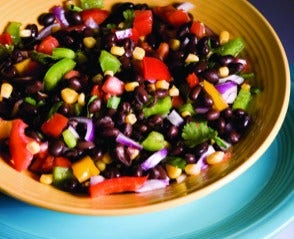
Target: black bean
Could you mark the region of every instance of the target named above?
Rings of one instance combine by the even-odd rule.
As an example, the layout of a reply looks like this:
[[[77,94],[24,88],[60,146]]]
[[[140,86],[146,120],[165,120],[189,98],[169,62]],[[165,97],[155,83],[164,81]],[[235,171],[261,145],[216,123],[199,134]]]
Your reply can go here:
[[[101,160],[103,157],[104,153],[102,149],[103,148],[98,147],[94,147],[96,148],[91,149],[89,153],[92,159],[95,161]]]
[[[245,66],[241,63],[232,63],[228,64],[230,74],[237,74],[241,72],[245,69]]]
[[[60,140],[54,140],[49,143],[49,149],[48,149],[50,154],[54,156],[60,156],[63,152],[65,147],[64,143]]]
[[[127,166],[130,166],[131,162],[131,159],[129,154],[128,154],[126,149],[125,146],[121,145],[122,144],[117,144],[114,151],[114,155],[115,159],[116,159],[122,163]]]
[[[82,18],[80,14],[78,13],[80,12],[74,11],[67,11],[66,14],[66,18],[70,25],[77,25],[82,24]]]
[[[206,142],[196,145],[194,149],[195,155],[200,156],[208,150],[208,148],[209,144]]]
[[[67,80],[68,86],[70,88],[78,92],[80,92],[82,88],[82,85],[79,78],[77,77],[73,77]]]
[[[234,128],[238,129],[240,132],[244,132],[247,129],[251,122],[251,118],[247,112],[241,109],[238,109],[233,111],[232,122],[234,126]]]
[[[98,98],[94,100],[89,104],[88,109],[89,112],[92,113],[98,112],[101,108],[102,103],[100,98]]]
[[[109,138],[111,137],[115,137],[121,132],[116,128],[104,128],[102,132],[102,136]]]
[[[233,114],[233,110],[229,107],[227,108],[221,112],[221,115],[226,119],[230,119],[231,118]]]
[[[208,69],[206,70],[201,74],[203,78],[210,82],[211,83],[215,84],[216,83],[218,82],[219,78],[218,74],[218,70],[214,69]]]
[[[158,99],[166,97],[168,94],[168,90],[160,89],[158,91],[157,89],[154,93],[155,97],[160,98]]]
[[[170,126],[167,132],[167,136],[169,139],[173,139],[177,137],[179,133],[178,127],[177,127],[173,125],[171,126]]]
[[[122,102],[122,104],[120,106],[122,111],[126,113],[129,113],[131,110],[131,104],[128,102]]]
[[[203,102],[205,106],[210,107],[213,105],[213,101],[211,97],[206,93],[205,93],[203,98]]]
[[[39,91],[43,90],[44,85],[43,82],[39,81],[36,81],[26,87],[25,90],[27,94],[34,94],[38,92]]]
[[[219,111],[214,109],[210,109],[206,114],[206,117],[208,121],[214,121],[218,119],[220,115],[220,112]]]
[[[216,128],[217,126],[217,130],[220,134],[224,134],[225,133],[226,121],[225,122],[224,118],[220,117],[217,122]]]
[[[142,103],[143,104],[147,102],[149,98],[148,94],[146,90],[143,85],[141,85],[135,89],[135,99],[136,99],[138,103]]]
[[[150,171],[149,169],[149,174],[151,179],[166,179],[167,177],[166,171],[164,169],[161,165],[157,165],[157,166],[153,168]]]
[[[230,143],[235,144],[239,142],[240,138],[240,134],[238,133],[234,130],[232,130],[229,135],[229,139],[228,137]]]
[[[55,19],[55,18],[54,14],[50,13],[45,13],[41,14],[38,18],[38,20],[37,18],[39,24],[44,26],[48,26],[54,23]]]
[[[174,147],[172,147],[171,151],[171,155],[175,155],[176,156],[182,154],[184,150],[184,143],[182,142],[177,143]]]
[[[24,57],[21,51],[19,50],[15,50],[12,52],[11,59],[13,63],[17,63],[23,60],[24,58]]]
[[[107,178],[116,178],[121,176],[121,174],[118,168],[114,166],[110,165],[112,166],[107,166],[105,170],[103,171],[103,175]]]
[[[192,164],[196,163],[197,160],[196,159],[195,155],[191,153],[186,153],[185,156],[185,160],[187,163],[188,164]]]
[[[193,101],[196,101],[201,91],[202,87],[199,85],[196,86],[191,90],[189,94],[189,98]]]
[[[224,66],[226,66],[230,64],[235,60],[234,56],[230,55],[224,55],[226,56],[221,56],[219,59],[219,63]]]
[[[162,126],[163,122],[163,117],[159,115],[156,115],[149,117],[148,122],[148,126],[153,127],[158,126]]]
[[[78,141],[77,146],[78,149],[86,151],[84,150],[90,150],[94,148],[95,146],[95,144],[93,142],[89,141]]]
[[[182,38],[186,35],[190,33],[190,25],[192,24],[182,24],[184,25],[180,26],[177,32],[177,36],[180,38]]]
[[[123,134],[129,137],[131,136],[133,128],[131,124],[127,123],[126,122],[123,126],[123,131],[122,129]]]

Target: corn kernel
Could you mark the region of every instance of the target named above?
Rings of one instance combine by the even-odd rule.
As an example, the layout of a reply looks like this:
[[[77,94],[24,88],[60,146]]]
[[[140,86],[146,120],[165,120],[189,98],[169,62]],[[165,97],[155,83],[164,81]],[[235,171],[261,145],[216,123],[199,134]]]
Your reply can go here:
[[[76,102],[78,99],[78,93],[74,90],[70,88],[64,88],[61,92],[61,96],[65,103],[66,102],[68,104],[72,104]]]
[[[102,160],[105,164],[109,164],[113,161],[112,160],[111,156],[107,153],[105,153],[102,157],[101,161]]]
[[[112,46],[110,50],[110,53],[117,56],[121,56],[125,54],[125,50],[124,47],[114,46]]]
[[[175,96],[179,96],[179,89],[177,87],[173,86],[169,89],[169,93],[168,91],[169,95],[169,96],[174,97]]]
[[[181,114],[182,118],[183,117],[191,116],[191,113],[188,111],[183,111]]]
[[[30,142],[26,145],[26,149],[32,154],[34,154],[32,155],[36,154],[40,152],[40,147],[39,143],[36,142],[36,141],[32,141]]]
[[[104,171],[106,169],[106,165],[103,161],[102,159],[97,161],[96,162],[95,164],[100,171]]]
[[[79,105],[82,106],[86,105],[85,104],[85,94],[84,93],[80,93],[78,96],[78,100],[77,100]]]
[[[199,165],[197,164],[187,164],[184,170],[185,170],[186,174],[189,175],[198,175],[200,173],[201,169]]]
[[[136,82],[130,82],[125,84],[125,90],[128,92],[134,91],[136,87],[140,86],[139,85],[139,83],[135,81]]]
[[[151,83],[147,85],[147,87],[149,92],[154,92],[156,89],[156,87],[154,83]]]
[[[177,39],[172,39],[169,41],[169,45],[172,50],[177,51],[179,49],[180,45],[180,41]]]
[[[9,98],[10,97],[13,90],[13,86],[11,84],[7,83],[3,83],[1,86],[1,94],[0,92],[1,97],[5,98]]]
[[[215,164],[219,163],[224,159],[225,153],[222,151],[217,151],[207,156],[206,161],[207,163],[212,165]]]
[[[249,84],[245,83],[244,82],[241,86],[242,89],[246,90],[250,90],[251,86]]]
[[[114,76],[114,72],[110,70],[108,70],[104,72],[104,76]]]
[[[120,22],[118,25],[118,29],[123,29],[125,25],[125,23],[124,22]]]
[[[157,82],[156,80],[155,87],[157,90],[159,89],[168,90],[169,88],[169,84],[170,86],[169,82],[168,82],[165,80],[158,80]]]
[[[195,54],[190,53],[190,55],[189,53],[186,59],[185,58],[185,63],[186,63],[198,62],[199,61],[199,57]]]
[[[219,77],[224,78],[222,77],[227,77],[229,74],[229,68],[226,66],[222,66],[224,67],[220,67],[218,70],[218,73]]]
[[[137,60],[142,60],[144,58],[145,54],[145,50],[143,48],[139,47],[135,47],[134,51],[133,52],[133,58]]]
[[[137,149],[130,147],[128,148],[128,152],[130,155],[130,159],[133,160],[139,155],[140,151]]]
[[[166,167],[167,174],[169,178],[174,179],[178,178],[182,173],[182,169],[179,168],[169,164],[168,164],[164,167]]]
[[[131,113],[129,113],[125,118],[125,123],[131,124],[132,125],[136,123],[137,119],[135,114]]]
[[[22,29],[20,32],[20,37],[25,37],[23,38],[31,37],[31,35],[32,33],[30,29]]]
[[[219,40],[221,45],[222,45],[228,42],[230,38],[230,35],[228,31],[222,31],[219,36]]]
[[[51,174],[42,174],[40,177],[39,182],[40,180],[40,183],[49,185],[52,184],[53,180],[53,175]]]
[[[85,46],[85,47],[90,49],[94,47],[95,47],[96,43],[96,39],[93,37],[86,37],[84,38],[83,39],[83,43]]]

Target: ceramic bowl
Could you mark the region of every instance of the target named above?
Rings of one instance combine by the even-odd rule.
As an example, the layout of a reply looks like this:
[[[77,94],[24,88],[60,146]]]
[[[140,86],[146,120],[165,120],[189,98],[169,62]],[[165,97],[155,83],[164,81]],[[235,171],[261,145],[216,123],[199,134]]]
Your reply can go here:
[[[172,185],[167,188],[139,194],[132,193],[104,196],[93,199],[86,197],[75,196],[38,182],[32,175],[25,172],[19,173],[7,164],[4,160],[0,159],[0,187],[1,191],[27,203],[53,210],[77,214],[100,215],[116,215],[142,213],[164,209],[186,203],[204,196],[218,189],[233,180],[255,163],[271,144],[280,129],[286,113],[290,94],[290,77],[287,59],[282,45],[276,33],[267,21],[247,0],[190,0],[196,6],[191,11],[195,17],[204,23],[217,33],[223,30],[227,30],[235,37],[240,36],[246,41],[246,53],[253,65],[256,76],[254,84],[262,89],[262,93],[255,98],[250,108],[254,123],[248,135],[238,144],[234,147],[232,159],[226,162],[210,168],[206,174],[195,177],[191,177],[181,183]],[[19,21],[25,23],[36,22],[37,16],[54,5],[62,4],[60,0],[35,1],[27,0],[11,0],[2,2],[0,7],[1,17],[0,29],[4,28],[8,21]],[[149,0],[148,5],[165,5],[171,2],[167,0],[156,1]],[[105,0],[105,7],[109,8],[114,1]],[[133,2],[141,2],[137,0]]]

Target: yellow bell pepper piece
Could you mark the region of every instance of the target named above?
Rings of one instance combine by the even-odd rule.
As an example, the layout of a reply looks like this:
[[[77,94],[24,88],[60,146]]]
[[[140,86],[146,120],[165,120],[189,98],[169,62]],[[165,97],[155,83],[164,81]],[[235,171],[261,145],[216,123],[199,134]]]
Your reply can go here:
[[[12,121],[10,121],[4,120],[0,118],[0,140],[3,139],[8,138],[10,135],[11,130],[12,126]]]
[[[85,181],[89,179],[90,177],[98,175],[100,172],[98,168],[96,167],[94,162],[90,156],[85,156],[85,157],[78,161],[72,164],[72,168],[74,176],[75,176],[80,183]]]
[[[28,68],[31,62],[31,59],[29,58],[26,59],[20,62],[15,64],[14,66],[16,71],[19,75],[22,75]]]
[[[203,82],[203,87],[206,92],[212,99],[214,104],[213,103],[213,108],[219,111],[221,111],[229,107],[228,106],[228,105],[222,97],[220,93],[218,91],[214,86],[214,85],[205,80]]]

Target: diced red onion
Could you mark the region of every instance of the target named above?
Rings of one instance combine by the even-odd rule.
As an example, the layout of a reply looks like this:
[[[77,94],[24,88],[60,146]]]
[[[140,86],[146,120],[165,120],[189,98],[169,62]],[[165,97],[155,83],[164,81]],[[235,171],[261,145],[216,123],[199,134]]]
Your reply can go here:
[[[38,34],[39,35],[35,38],[38,40],[41,40],[46,37],[50,35],[52,33],[52,29],[55,28],[59,28],[60,26],[60,24],[59,23],[55,23],[50,25],[46,27],[43,28],[43,30],[42,28]]]
[[[211,154],[215,152],[215,148],[214,150],[213,146],[209,145],[208,150],[204,153],[202,154],[200,158],[197,162],[197,163],[200,167],[201,170],[203,170],[207,168],[208,166],[208,164],[206,162],[206,157]]]
[[[243,83],[244,82],[244,78],[238,75],[233,74],[226,77],[222,78],[221,77],[218,81],[218,83],[223,83],[229,81],[230,81],[234,82],[239,85]]]
[[[151,180],[146,180],[144,184],[140,188],[135,191],[138,192],[144,192],[151,191],[157,189],[164,188],[169,185],[169,180],[163,179],[149,179]]]
[[[194,8],[195,6],[195,5],[189,2],[186,2],[182,3],[179,5],[177,7],[178,10],[182,10],[186,12],[188,12]]]
[[[90,185],[93,185],[101,182],[105,180],[105,178],[104,177],[100,175],[95,175],[97,176],[92,176],[90,179]]]
[[[174,125],[177,126],[181,125],[184,121],[184,120],[176,110],[172,110],[170,114],[168,114],[166,118]]]
[[[116,138],[116,142],[120,143],[128,147],[132,147],[137,149],[140,150],[143,148],[142,145],[130,138],[121,133],[120,132]]]
[[[141,164],[142,169],[145,170],[145,171],[154,167],[167,156],[168,152],[167,148],[164,148],[154,153]]]
[[[115,34],[118,40],[122,40],[128,38],[130,38],[132,36],[133,32],[132,28],[127,28],[129,29],[120,30],[116,31]]]
[[[215,86],[218,91],[219,91],[223,98],[228,104],[232,104],[235,100],[237,96],[238,92],[238,87],[236,83],[231,81],[225,81],[227,82],[216,84]]]
[[[59,6],[55,6],[51,9],[51,13],[53,13],[54,14],[56,18],[62,26],[66,27],[70,25],[69,24],[65,16],[65,11],[63,7]]]
[[[80,137],[76,130],[71,126],[69,126],[68,129],[74,136],[76,138],[80,138]]]
[[[74,118],[70,118],[72,119],[79,123],[85,124],[86,126],[86,132],[84,138],[87,141],[93,141],[94,139],[94,125],[92,120],[88,118],[84,117],[72,117]]]
[[[196,107],[195,109],[197,113],[202,114],[204,114],[208,112],[209,110],[209,108],[207,107]]]
[[[94,29],[98,28],[98,25],[93,18],[89,17],[91,18],[87,19],[87,21],[85,23],[86,26],[90,28]]]

